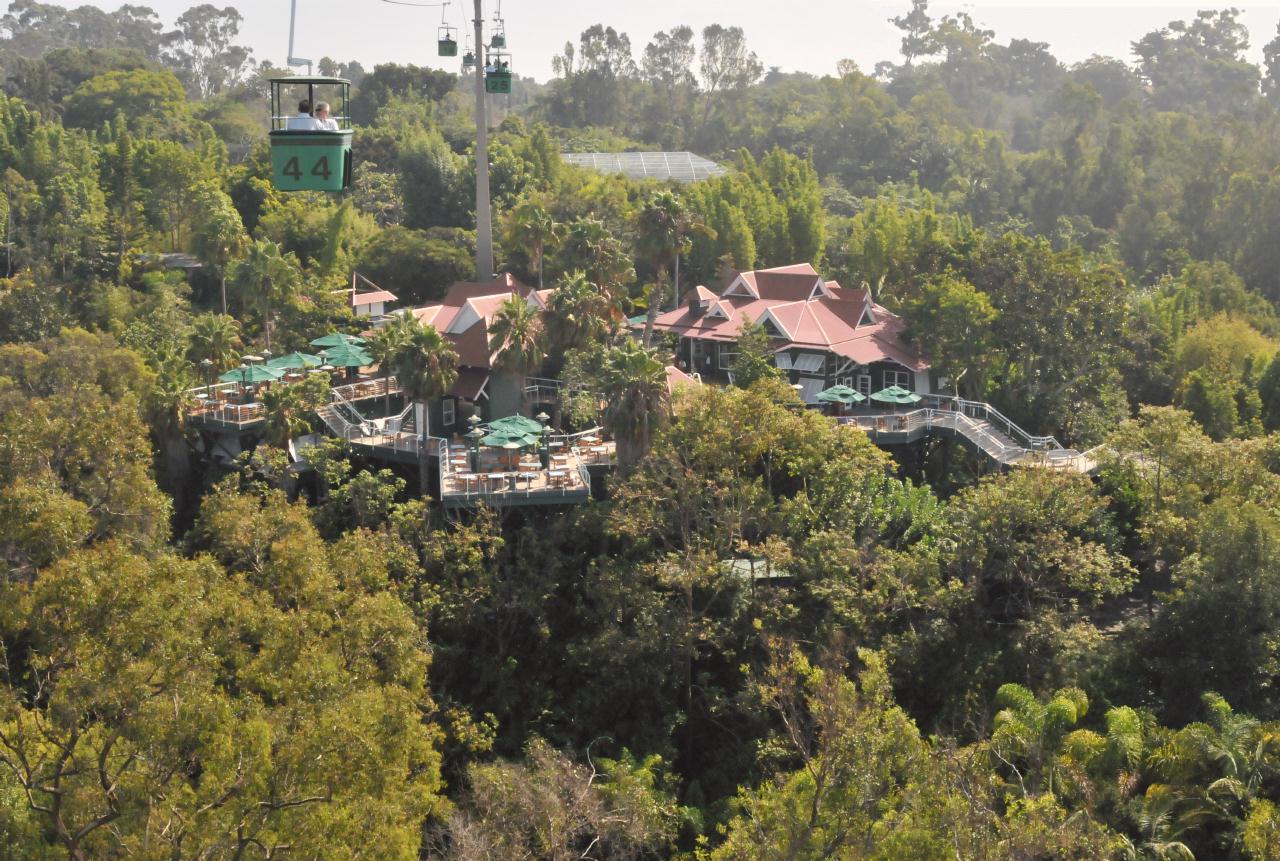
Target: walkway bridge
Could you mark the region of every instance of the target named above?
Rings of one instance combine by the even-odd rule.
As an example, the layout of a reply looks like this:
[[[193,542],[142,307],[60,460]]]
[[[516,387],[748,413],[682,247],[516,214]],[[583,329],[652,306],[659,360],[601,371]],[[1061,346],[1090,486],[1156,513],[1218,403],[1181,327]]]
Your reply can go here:
[[[952,438],[1003,468],[1019,466],[1038,466],[1079,473],[1091,473],[1097,468],[1096,449],[1084,452],[1064,447],[1053,436],[1036,436],[1028,433],[988,403],[938,395],[924,395],[919,405],[902,412],[860,411],[836,418],[837,423],[859,427],[878,445],[889,446],[912,443],[928,436]]]

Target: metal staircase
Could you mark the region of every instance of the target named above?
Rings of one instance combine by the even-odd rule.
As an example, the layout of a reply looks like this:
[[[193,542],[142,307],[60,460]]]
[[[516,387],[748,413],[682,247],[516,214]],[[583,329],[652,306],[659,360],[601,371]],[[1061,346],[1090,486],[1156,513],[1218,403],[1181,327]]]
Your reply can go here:
[[[1026,432],[988,403],[936,395],[925,395],[918,407],[907,412],[863,413],[837,418],[838,423],[859,426],[878,444],[890,445],[910,442],[928,435],[946,435],[960,438],[1001,467],[1038,466],[1084,473],[1092,472],[1098,466],[1093,452],[1085,453],[1064,447],[1052,436],[1036,436]]]

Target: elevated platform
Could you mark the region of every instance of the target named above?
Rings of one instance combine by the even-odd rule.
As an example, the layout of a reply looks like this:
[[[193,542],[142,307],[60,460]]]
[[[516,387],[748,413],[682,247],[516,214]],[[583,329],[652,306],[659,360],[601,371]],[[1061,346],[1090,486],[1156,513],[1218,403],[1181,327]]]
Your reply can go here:
[[[1041,467],[1088,474],[1096,470],[1098,464],[1090,454],[1061,446],[1054,437],[1030,435],[989,404],[928,394],[924,396],[920,406],[909,410],[894,412],[861,410],[835,419],[839,424],[855,426],[867,433],[872,442],[887,447],[912,443],[929,436],[955,439],[975,453],[986,457],[1002,468],[1025,467]]]

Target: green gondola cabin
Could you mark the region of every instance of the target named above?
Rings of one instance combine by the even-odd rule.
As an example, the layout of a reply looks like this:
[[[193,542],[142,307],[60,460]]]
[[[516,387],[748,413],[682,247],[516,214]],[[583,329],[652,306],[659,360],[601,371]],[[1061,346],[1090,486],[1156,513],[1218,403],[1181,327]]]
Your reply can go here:
[[[350,82],[340,78],[300,76],[271,79],[271,121],[270,132],[273,186],[280,191],[340,191],[350,187],[352,176],[351,147],[353,134],[350,117]],[[311,111],[322,102],[331,107],[327,117],[315,117]]]
[[[489,93],[510,94],[512,90],[512,75],[507,62],[501,59],[504,55],[494,55],[491,59],[491,65],[486,67],[484,77],[485,90]]]
[[[440,28],[438,39],[438,55],[444,57],[453,57],[458,55],[458,44],[453,34],[453,28],[445,26]]]

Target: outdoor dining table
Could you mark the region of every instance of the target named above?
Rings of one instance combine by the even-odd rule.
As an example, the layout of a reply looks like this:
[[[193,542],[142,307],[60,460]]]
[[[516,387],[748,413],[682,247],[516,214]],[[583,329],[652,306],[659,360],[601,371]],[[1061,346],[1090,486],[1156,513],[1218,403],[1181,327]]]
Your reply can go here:
[[[479,476],[473,473],[467,472],[459,472],[454,474],[454,478],[462,483],[464,493],[470,493],[470,487],[473,482],[478,482]]]
[[[521,474],[534,473],[538,472],[542,466],[538,462],[534,461],[529,462],[521,462],[518,466],[518,470]]]
[[[547,472],[549,485],[560,487],[565,485],[568,481],[568,469],[553,469]]]
[[[601,460],[602,456],[608,451],[608,447],[604,445],[592,445],[589,449],[593,454],[596,461]]]

